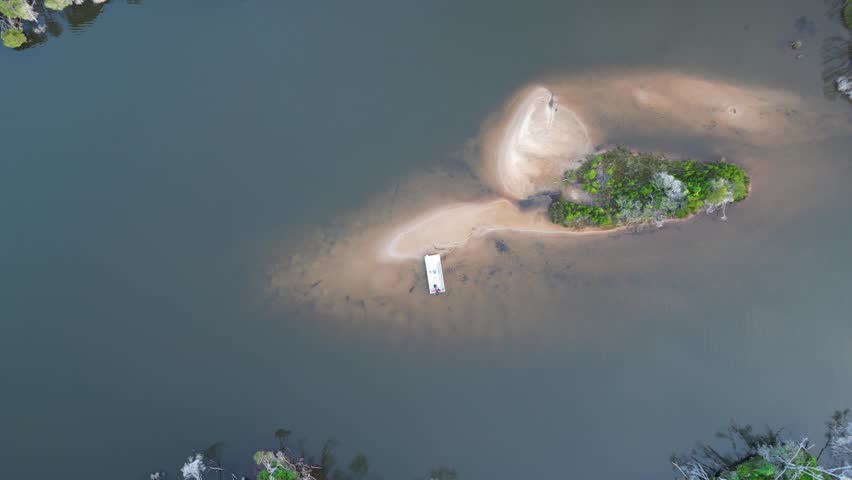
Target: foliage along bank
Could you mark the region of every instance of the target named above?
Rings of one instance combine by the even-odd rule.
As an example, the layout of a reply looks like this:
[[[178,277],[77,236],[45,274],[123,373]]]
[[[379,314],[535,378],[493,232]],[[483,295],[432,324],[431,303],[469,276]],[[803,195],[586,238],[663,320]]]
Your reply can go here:
[[[34,41],[43,41],[44,33],[51,29],[51,12],[62,12],[68,7],[81,5],[88,0],[0,0],[0,39],[5,47],[16,49],[24,48]],[[95,7],[99,7],[108,0],[90,0]],[[99,8],[95,8],[95,14],[99,13]]]
[[[836,411],[827,423],[826,440],[822,447],[818,448],[806,438],[795,440],[781,437],[781,432],[768,429],[763,433],[755,432],[751,427],[734,424],[726,431],[718,433],[717,437],[730,442],[731,447],[723,451],[706,444],[700,446],[687,455],[672,457],[671,462],[679,480],[852,480],[852,425],[850,421],[850,410]]]
[[[748,426],[743,426],[733,423],[727,430],[717,433],[718,445],[701,444],[687,454],[673,455],[670,459],[675,477],[679,480],[852,480],[852,417],[850,409],[834,412],[827,424],[825,443],[820,448],[806,438],[795,439],[782,435],[782,430],[767,429],[761,433]],[[242,474],[224,465],[222,459],[222,443],[216,443],[205,450],[189,457],[180,470],[180,477],[184,480],[343,480],[370,480],[378,477],[372,474],[367,456],[357,454],[346,467],[338,468],[334,450],[340,444],[332,438],[324,442],[318,459],[306,454],[303,439],[292,448],[288,444],[292,431],[278,428],[274,433],[279,443],[276,451],[258,451],[254,455],[250,474]],[[437,467],[419,480],[459,480],[456,470],[446,467]],[[167,480],[173,477],[162,470],[150,474],[150,480]]]
[[[624,148],[619,148],[591,156],[577,168],[566,172],[563,180],[568,189],[582,190],[588,199],[580,203],[567,200],[562,194],[551,202],[549,211],[552,222],[571,227],[612,227],[648,223],[660,224],[667,219],[688,217],[704,210],[711,212],[720,209],[724,210],[727,204],[740,201],[747,197],[750,179],[744,170],[736,165],[725,162],[699,162],[692,160],[670,160],[663,156],[642,153],[636,154]]]
[[[307,453],[306,441],[303,437],[291,444],[291,430],[280,428],[273,432],[278,441],[278,448],[274,450],[261,450],[254,453],[252,465],[246,473],[244,466],[235,468],[224,463],[222,452],[224,444],[220,442],[215,443],[209,447],[188,457],[180,469],[180,477],[184,480],[370,480],[381,478],[372,474],[368,457],[360,453],[354,456],[348,464],[340,465],[335,450],[341,444],[333,437],[323,442],[318,457]],[[417,477],[417,480],[459,480],[455,469],[445,466],[431,468],[425,477]],[[162,469],[149,474],[149,480],[168,480],[174,477]]]

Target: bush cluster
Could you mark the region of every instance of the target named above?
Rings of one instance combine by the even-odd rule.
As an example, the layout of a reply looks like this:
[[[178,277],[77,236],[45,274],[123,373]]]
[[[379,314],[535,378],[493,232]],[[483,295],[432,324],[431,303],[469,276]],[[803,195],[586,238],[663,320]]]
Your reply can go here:
[[[3,30],[0,34],[0,39],[3,45],[9,48],[18,48],[23,45],[26,41],[26,37],[24,33],[17,29],[11,29]]]
[[[815,457],[808,452],[800,452],[796,454],[793,446],[789,444],[781,444],[774,446],[766,446],[762,448],[764,455],[771,457],[767,458],[759,454],[755,454],[747,458],[730,470],[721,473],[719,477],[731,480],[787,480],[791,479],[802,480],[829,480],[829,476],[823,473],[825,469],[818,469],[819,465]],[[780,450],[791,463],[787,464],[778,461],[781,457],[772,453]]]
[[[667,218],[682,218],[696,213],[703,208],[719,206],[744,199],[748,193],[749,178],[743,169],[735,165],[723,162],[702,163],[691,160],[670,160],[662,156],[649,154],[634,154],[623,147],[587,158],[577,169],[566,172],[564,181],[582,189],[594,200],[588,205],[573,203],[561,197],[554,199],[549,208],[552,222],[570,226],[596,226],[603,227],[663,220]]]
[[[299,480],[299,475],[291,470],[281,467],[279,467],[271,473],[267,470],[262,470],[258,473],[257,478],[259,480]]]
[[[47,22],[52,21],[48,11],[61,11],[74,4],[80,5],[83,0],[0,0],[0,40],[5,47],[16,49],[27,46],[26,43],[40,43],[39,39],[43,39],[46,28],[46,23],[43,19],[46,14],[48,18]]]

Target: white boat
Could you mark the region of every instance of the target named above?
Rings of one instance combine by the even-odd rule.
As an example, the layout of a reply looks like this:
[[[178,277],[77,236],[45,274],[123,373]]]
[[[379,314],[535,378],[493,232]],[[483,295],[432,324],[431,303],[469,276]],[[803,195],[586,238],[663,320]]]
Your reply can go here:
[[[429,292],[431,294],[435,295],[446,292],[440,256],[438,253],[434,255],[426,255],[424,258],[426,268]]]

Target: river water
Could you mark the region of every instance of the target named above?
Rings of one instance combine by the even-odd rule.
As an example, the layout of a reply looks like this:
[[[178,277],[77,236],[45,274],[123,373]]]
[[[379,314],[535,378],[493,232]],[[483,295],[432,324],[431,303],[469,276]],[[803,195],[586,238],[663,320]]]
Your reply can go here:
[[[66,478],[144,478],[157,467],[175,471],[190,452],[223,440],[225,461],[244,468],[253,449],[274,446],[273,429],[287,426],[315,447],[330,434],[339,438],[341,463],[360,450],[383,478],[411,478],[438,464],[453,466],[463,479],[532,477],[669,478],[668,456],[712,435],[730,421],[780,426],[819,439],[829,413],[852,404],[852,326],[850,322],[852,163],[852,107],[823,97],[821,42],[845,33],[820,1],[509,2],[485,2],[179,2],[113,3],[93,22],[24,52],[0,51],[4,89],[0,172],[0,462],[7,477],[25,477],[48,467]],[[724,155],[741,162],[755,178],[752,197],[728,210],[728,222],[708,216],[648,233],[548,240],[505,233],[482,240],[449,266],[447,296],[398,308],[334,312],[269,287],[297,259],[324,255],[320,245],[370,222],[419,178],[471,180],[464,153],[486,119],[519,89],[536,80],[612,70],[663,69],[791,92],[820,118],[825,132],[782,145],[722,143],[703,137],[619,130],[614,142],[708,158]],[[784,46],[799,37],[805,42],[800,60]],[[805,16],[815,29],[796,30],[796,19]]]

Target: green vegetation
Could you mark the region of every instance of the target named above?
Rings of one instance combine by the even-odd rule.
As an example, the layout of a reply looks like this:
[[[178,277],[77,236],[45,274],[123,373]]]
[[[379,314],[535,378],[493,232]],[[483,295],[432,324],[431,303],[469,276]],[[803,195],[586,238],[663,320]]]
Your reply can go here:
[[[714,445],[702,443],[684,454],[670,456],[669,461],[677,480],[850,480],[852,472],[852,411],[845,409],[834,412],[826,424],[825,443],[821,448],[806,438],[795,439],[784,433],[784,429],[756,431],[750,426],[732,422],[728,428],[717,433]],[[355,455],[346,469],[335,468],[337,461],[333,451],[340,443],[332,437],[324,442],[318,460],[305,453],[305,441],[300,439],[294,449],[285,445],[293,432],[279,427],[275,432],[281,448],[276,451],[261,450],[254,453],[254,474],[247,476],[229,468],[222,461],[223,443],[217,442],[206,449],[189,457],[179,471],[184,480],[210,480],[217,471],[219,478],[250,478],[258,480],[366,480],[380,477],[371,474],[367,457],[362,454]],[[432,480],[458,480],[458,473],[452,468],[441,466],[430,470],[425,478]],[[163,471],[156,471],[149,476],[151,480],[175,478]]]
[[[846,480],[852,472],[852,425],[850,421],[850,410],[836,411],[827,424],[826,443],[821,449],[804,437],[798,441],[781,437],[781,430],[766,429],[765,433],[757,433],[749,426],[741,426],[734,423],[725,431],[719,432],[716,437],[730,441],[730,449],[723,453],[711,445],[703,444],[685,456],[673,456],[671,460],[679,480]]]
[[[271,473],[267,470],[263,470],[258,473],[257,478],[259,480],[299,480],[300,476],[296,473],[290,470],[283,467],[279,467]]]
[[[786,463],[772,462],[759,455],[755,455],[745,460],[730,471],[723,473],[721,477],[732,480],[774,480],[791,478],[792,474],[785,476],[782,472],[790,469]],[[804,467],[796,478],[800,480],[828,480],[829,477],[815,469],[818,465],[815,457],[808,452],[804,452],[786,451],[791,449],[792,444],[784,444],[774,447],[767,447],[767,451],[776,450],[775,455],[779,455],[779,451],[785,451],[795,466]],[[812,467],[813,471],[809,471]]]
[[[647,154],[634,154],[622,147],[588,158],[579,168],[565,173],[565,182],[588,193],[592,201],[587,204],[573,203],[561,197],[554,200],[549,207],[552,222],[575,227],[591,226],[604,227],[661,221],[668,218],[683,218],[696,213],[703,209],[713,210],[746,198],[748,191],[749,179],[744,170],[735,165],[723,162],[700,163],[693,160],[672,161],[662,156]]]
[[[732,478],[740,479],[767,480],[771,479],[773,480],[777,474],[775,466],[761,458],[753,458],[737,466],[734,472],[729,475]]]
[[[0,37],[2,40],[3,45],[9,48],[18,48],[26,43],[27,39],[23,32],[18,29],[11,28],[0,32]]]
[[[55,10],[62,10],[72,4],[72,0],[44,0],[44,7],[48,9]]]
[[[579,204],[564,201],[555,209],[552,204],[550,209],[551,219],[554,223],[559,223],[572,224],[581,221],[587,222],[592,225],[603,226],[612,224],[612,218],[603,208]]]
[[[290,429],[280,428],[273,433],[278,440],[280,449],[274,450],[261,450],[254,453],[252,458],[255,465],[252,472],[247,475],[223,463],[223,442],[216,442],[207,448],[188,457],[181,468],[179,476],[174,476],[162,470],[152,472],[148,478],[152,480],[164,480],[174,478],[182,478],[186,480],[244,479],[261,480],[366,480],[382,478],[371,474],[369,461],[366,455],[360,453],[355,455],[346,467],[337,468],[338,462],[335,452],[340,443],[333,437],[328,438],[321,446],[319,456],[315,457],[306,452],[306,440],[302,437],[293,445],[287,445],[292,433]],[[458,474],[454,469],[446,466],[441,466],[430,469],[427,477],[417,477],[421,480],[458,480]]]
[[[0,0],[0,16],[6,17],[13,20],[20,19],[30,19],[32,10],[29,4],[24,0]]]
[[[24,22],[32,22],[36,20],[37,16],[32,6],[25,0],[0,0],[0,37],[4,46],[11,48],[18,48],[22,46],[27,42],[27,38],[24,32]]]
[[[3,45],[10,48],[21,49],[31,48],[47,40],[48,36],[58,37],[62,34],[63,29],[61,20],[63,19],[72,27],[88,24],[102,12],[106,4],[100,0],[0,0],[0,34],[2,38]]]
[[[260,470],[257,475],[257,480],[299,480],[303,476],[296,472],[303,465],[293,461],[281,452],[276,453],[269,451],[259,451],[254,454],[253,458],[255,462]]]
[[[843,17],[846,27],[852,29],[852,0],[846,0],[845,4],[843,8]]]

